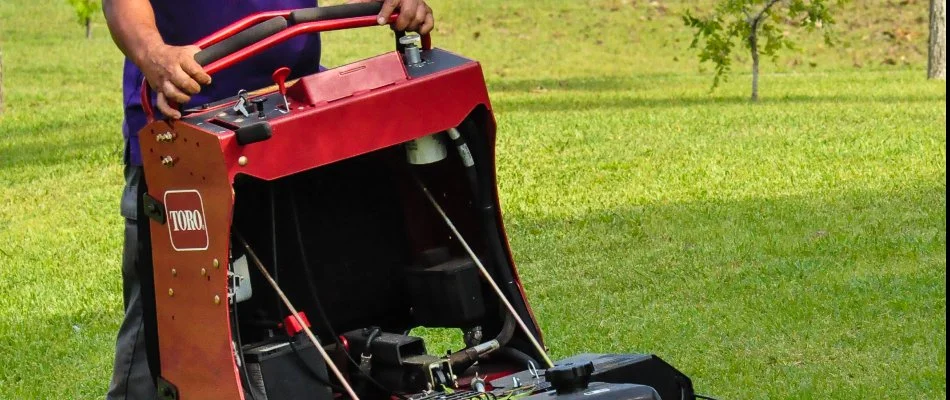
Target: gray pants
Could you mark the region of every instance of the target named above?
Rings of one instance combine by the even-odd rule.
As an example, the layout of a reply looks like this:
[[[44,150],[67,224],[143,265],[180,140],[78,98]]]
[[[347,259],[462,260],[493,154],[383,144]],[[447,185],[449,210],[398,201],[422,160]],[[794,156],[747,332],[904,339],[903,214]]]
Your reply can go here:
[[[124,245],[122,265],[123,290],[125,314],[117,336],[113,374],[106,400],[152,400],[157,398],[154,380],[151,370],[157,368],[157,339],[154,327],[154,290],[152,286],[150,244],[148,230],[148,219],[142,210],[141,199],[145,189],[143,168],[127,165],[124,172],[126,183],[121,202],[121,213],[125,220]],[[150,352],[152,366],[150,367]]]

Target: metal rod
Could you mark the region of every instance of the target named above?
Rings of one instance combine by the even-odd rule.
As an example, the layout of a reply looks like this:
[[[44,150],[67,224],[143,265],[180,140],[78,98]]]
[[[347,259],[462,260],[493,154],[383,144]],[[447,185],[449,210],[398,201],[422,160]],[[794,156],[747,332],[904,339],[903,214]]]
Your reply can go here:
[[[329,356],[325,351],[309,327],[300,316],[298,312],[268,272],[249,245],[239,233],[237,237],[247,251],[252,260],[276,292],[293,316],[304,330],[312,343],[313,344],[348,394],[354,400],[359,400],[353,389]]]
[[[482,275],[487,281],[519,325],[537,351],[541,354],[548,368],[552,368],[554,365],[544,349],[508,300],[500,288],[465,240],[425,185],[419,180],[417,176],[413,175],[415,180],[433,206],[443,219],[446,224],[458,239],[475,264],[479,269]]]

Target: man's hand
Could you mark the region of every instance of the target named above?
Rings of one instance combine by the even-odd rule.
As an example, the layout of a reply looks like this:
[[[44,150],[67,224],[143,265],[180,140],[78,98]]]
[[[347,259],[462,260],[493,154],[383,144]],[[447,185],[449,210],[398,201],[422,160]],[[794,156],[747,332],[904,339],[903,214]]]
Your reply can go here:
[[[200,90],[202,85],[210,84],[211,78],[195,60],[194,55],[201,49],[195,46],[170,46],[162,43],[151,46],[140,61],[139,65],[152,89],[158,93],[157,108],[166,116],[172,118],[180,118],[181,115],[179,111],[169,106],[168,99],[182,105],[187,103],[192,95],[197,94]]]
[[[393,27],[398,31],[413,31],[424,35],[430,33],[434,26],[434,20],[432,9],[426,4],[424,0],[351,0],[350,3],[362,3],[375,1],[383,3],[381,12],[378,17],[378,21],[380,25],[386,24],[390,17],[398,7],[399,10],[399,16]]]

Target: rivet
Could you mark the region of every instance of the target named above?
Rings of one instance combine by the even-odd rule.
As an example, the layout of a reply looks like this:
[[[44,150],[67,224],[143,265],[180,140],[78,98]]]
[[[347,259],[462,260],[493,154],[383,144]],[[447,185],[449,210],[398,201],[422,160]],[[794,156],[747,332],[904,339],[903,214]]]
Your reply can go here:
[[[221,304],[220,303],[221,301],[219,296],[217,295],[215,295],[213,300],[215,305]]]
[[[174,292],[173,288],[169,288],[168,293],[169,296],[174,296]]]
[[[201,268],[200,272],[201,274],[201,276],[203,276],[207,275],[207,271],[206,268]]]
[[[240,156],[238,160],[238,164],[241,166],[246,166],[248,162],[248,158],[245,156]]]
[[[172,268],[171,273],[173,277],[177,276],[177,270]]]
[[[220,266],[220,264],[219,260],[215,258],[212,263],[215,268],[219,268]]]

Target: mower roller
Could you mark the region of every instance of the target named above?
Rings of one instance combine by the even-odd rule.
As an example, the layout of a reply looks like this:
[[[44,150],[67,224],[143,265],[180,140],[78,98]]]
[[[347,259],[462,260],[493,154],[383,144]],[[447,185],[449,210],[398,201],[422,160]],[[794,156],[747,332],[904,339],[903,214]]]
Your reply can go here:
[[[143,104],[150,121],[139,133],[148,190],[142,201],[150,222],[154,284],[158,395],[165,400],[428,399],[523,398],[694,399],[691,380],[658,357],[646,354],[586,354],[551,362],[512,259],[499,208],[494,159],[496,126],[480,64],[432,45],[429,37],[396,32],[395,51],[286,82],[292,71],[282,68],[274,72],[275,87],[244,90],[227,99],[185,110],[179,120],[155,118],[148,86],[143,84]],[[377,26],[378,2],[253,14],[200,41],[196,60],[212,75],[295,36],[344,29]],[[412,334],[417,327],[455,329],[463,338],[449,354],[428,354],[424,338]]]

